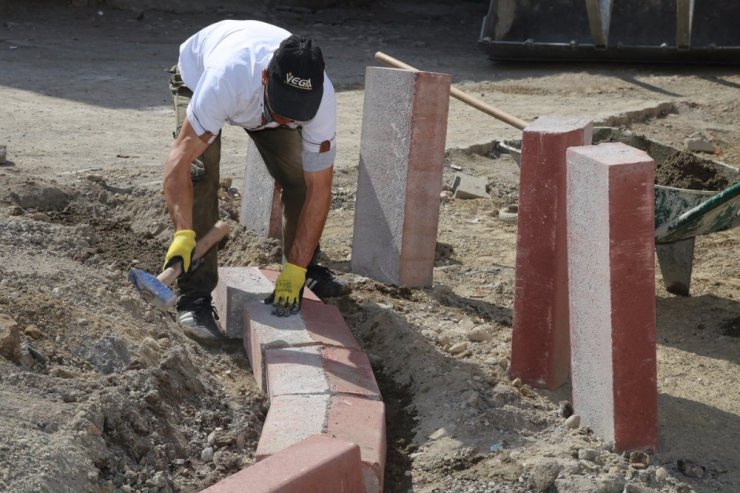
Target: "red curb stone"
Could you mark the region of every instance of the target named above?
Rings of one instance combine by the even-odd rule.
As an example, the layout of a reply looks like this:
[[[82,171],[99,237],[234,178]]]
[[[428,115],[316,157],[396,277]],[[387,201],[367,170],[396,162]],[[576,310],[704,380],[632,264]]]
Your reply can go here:
[[[343,438],[356,443],[360,446],[363,465],[363,476],[367,492],[383,492],[383,480],[387,446],[386,441],[385,408],[384,403],[380,401],[372,401],[352,396],[337,396],[331,403],[331,410],[327,418],[327,434],[334,437]]]
[[[254,493],[364,493],[360,450],[357,445],[331,437],[319,435],[314,435],[229,477],[204,490],[203,493],[242,493],[247,491]]]
[[[583,423],[608,440],[613,440],[617,450],[657,449],[658,439],[654,248],[654,162],[645,152],[620,143],[568,149],[568,229],[573,395],[574,406]]]
[[[355,443],[360,447],[362,466],[362,480],[366,491],[381,493],[386,450],[385,423],[385,408],[367,356],[363,353],[337,308],[318,301],[307,289],[299,316],[279,317],[271,315],[271,307],[260,300],[244,301],[258,296],[248,290],[269,294],[278,272],[251,270],[247,272],[226,271],[218,290],[220,303],[225,306],[235,303],[242,308],[245,346],[257,382],[264,392],[269,387],[271,405],[258,446],[257,461],[270,457],[312,435],[325,434]]]
[[[270,215],[270,220],[268,225],[267,234],[268,237],[278,239],[282,238],[283,221],[283,207],[281,198],[282,188],[279,183],[274,184],[272,205]]]
[[[300,315],[288,317],[279,317],[271,315],[271,307],[261,302],[253,302],[244,304],[244,323],[245,327],[244,338],[245,346],[256,380],[262,391],[266,391],[268,385],[264,376],[264,353],[267,349],[319,345],[342,347],[359,350],[359,345],[336,307],[321,302],[304,299]]]
[[[367,355],[361,351],[346,348],[319,346],[306,346],[266,350],[264,358],[267,376],[267,390],[270,400],[281,395],[302,394],[353,394],[376,400],[382,399]]]
[[[569,118],[539,118],[523,130],[519,198],[511,366],[511,377],[537,387],[556,388],[568,381],[569,365],[568,280],[566,222],[566,151],[568,147],[591,144],[592,124],[589,120]]]
[[[352,271],[383,282],[410,287],[431,286],[432,280],[439,215],[439,196],[441,192],[451,77],[446,74],[411,71],[368,66],[366,74],[359,171],[352,246]]]
[[[386,450],[385,407],[383,402],[355,396],[341,395],[287,395],[275,397],[271,403],[258,445],[256,455],[258,462],[313,434],[324,434],[357,444],[360,448],[363,467],[363,475],[366,491],[370,493],[382,493]]]
[[[243,314],[243,307],[246,303],[265,299],[271,294],[274,288],[274,284],[279,272],[248,267],[228,268],[222,266],[219,270],[219,282],[212,293],[214,305],[219,316],[219,321],[224,332],[228,337],[236,339],[243,338],[245,329]],[[303,299],[320,302],[319,298],[309,289],[305,289]],[[310,316],[318,318],[323,317],[342,317],[338,313],[314,314],[317,310],[311,307],[312,312]],[[244,343],[246,350],[248,342],[245,338]]]

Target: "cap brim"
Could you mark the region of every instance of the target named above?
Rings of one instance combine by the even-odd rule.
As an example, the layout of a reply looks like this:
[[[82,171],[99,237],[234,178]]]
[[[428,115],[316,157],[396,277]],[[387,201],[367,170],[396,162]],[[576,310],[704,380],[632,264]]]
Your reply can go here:
[[[269,83],[267,92],[270,107],[273,113],[286,118],[297,121],[310,121],[316,114],[321,102],[323,91],[323,87],[318,88],[311,91],[307,91],[299,89],[293,89],[283,84],[279,78],[272,76]]]

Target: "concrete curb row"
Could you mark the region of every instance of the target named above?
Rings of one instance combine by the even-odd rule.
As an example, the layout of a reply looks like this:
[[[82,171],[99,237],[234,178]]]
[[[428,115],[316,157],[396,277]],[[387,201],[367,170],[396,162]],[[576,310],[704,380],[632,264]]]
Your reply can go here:
[[[269,396],[270,406],[257,449],[257,463],[205,490],[211,493],[243,491],[246,484],[252,492],[332,491],[382,493],[386,450],[385,407],[367,355],[363,352],[336,307],[324,304],[309,290],[305,291],[300,315],[284,318],[273,316],[262,300],[272,291],[278,272],[248,268],[220,268],[219,283],[213,294],[214,303],[222,318],[225,332],[232,337],[238,333],[243,341],[257,384]],[[359,448],[360,461],[354,461],[352,447]]]

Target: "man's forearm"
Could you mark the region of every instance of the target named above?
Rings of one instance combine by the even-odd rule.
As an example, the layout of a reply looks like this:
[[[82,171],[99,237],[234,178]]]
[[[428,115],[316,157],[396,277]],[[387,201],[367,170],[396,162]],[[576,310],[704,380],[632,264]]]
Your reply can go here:
[[[311,260],[321,237],[331,204],[331,186],[333,167],[329,169],[307,175],[307,186],[306,197],[303,208],[299,217],[296,235],[291,249],[286,256],[288,262],[305,268]]]
[[[193,194],[192,182],[190,176],[190,163],[182,161],[183,156],[178,153],[176,148],[172,148],[165,165],[165,173],[163,187],[165,199],[169,214],[174,226],[175,230],[192,229],[192,216]]]
[[[197,136],[189,122],[186,118],[182,127],[168,154],[165,164],[163,188],[167,208],[174,225],[175,230],[192,229],[193,188],[191,178],[191,162],[203,153],[208,145],[208,140],[212,135],[207,133],[202,136]]]

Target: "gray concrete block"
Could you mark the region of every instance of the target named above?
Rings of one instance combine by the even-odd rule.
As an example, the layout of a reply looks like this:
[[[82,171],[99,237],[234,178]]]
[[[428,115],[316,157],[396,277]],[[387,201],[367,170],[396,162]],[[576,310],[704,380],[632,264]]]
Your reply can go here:
[[[410,71],[369,66],[366,71],[365,92],[357,197],[353,235],[352,271],[393,285],[410,286],[431,286],[438,223],[451,77],[446,74]]]
[[[252,140],[248,139],[242,197],[239,222],[249,230],[262,237],[280,238],[282,229],[282,206],[280,200],[280,188],[269,173],[258,149]]]
[[[453,195],[455,198],[464,199],[489,198],[490,196],[486,189],[487,183],[487,179],[458,173],[454,177],[452,185]]]

